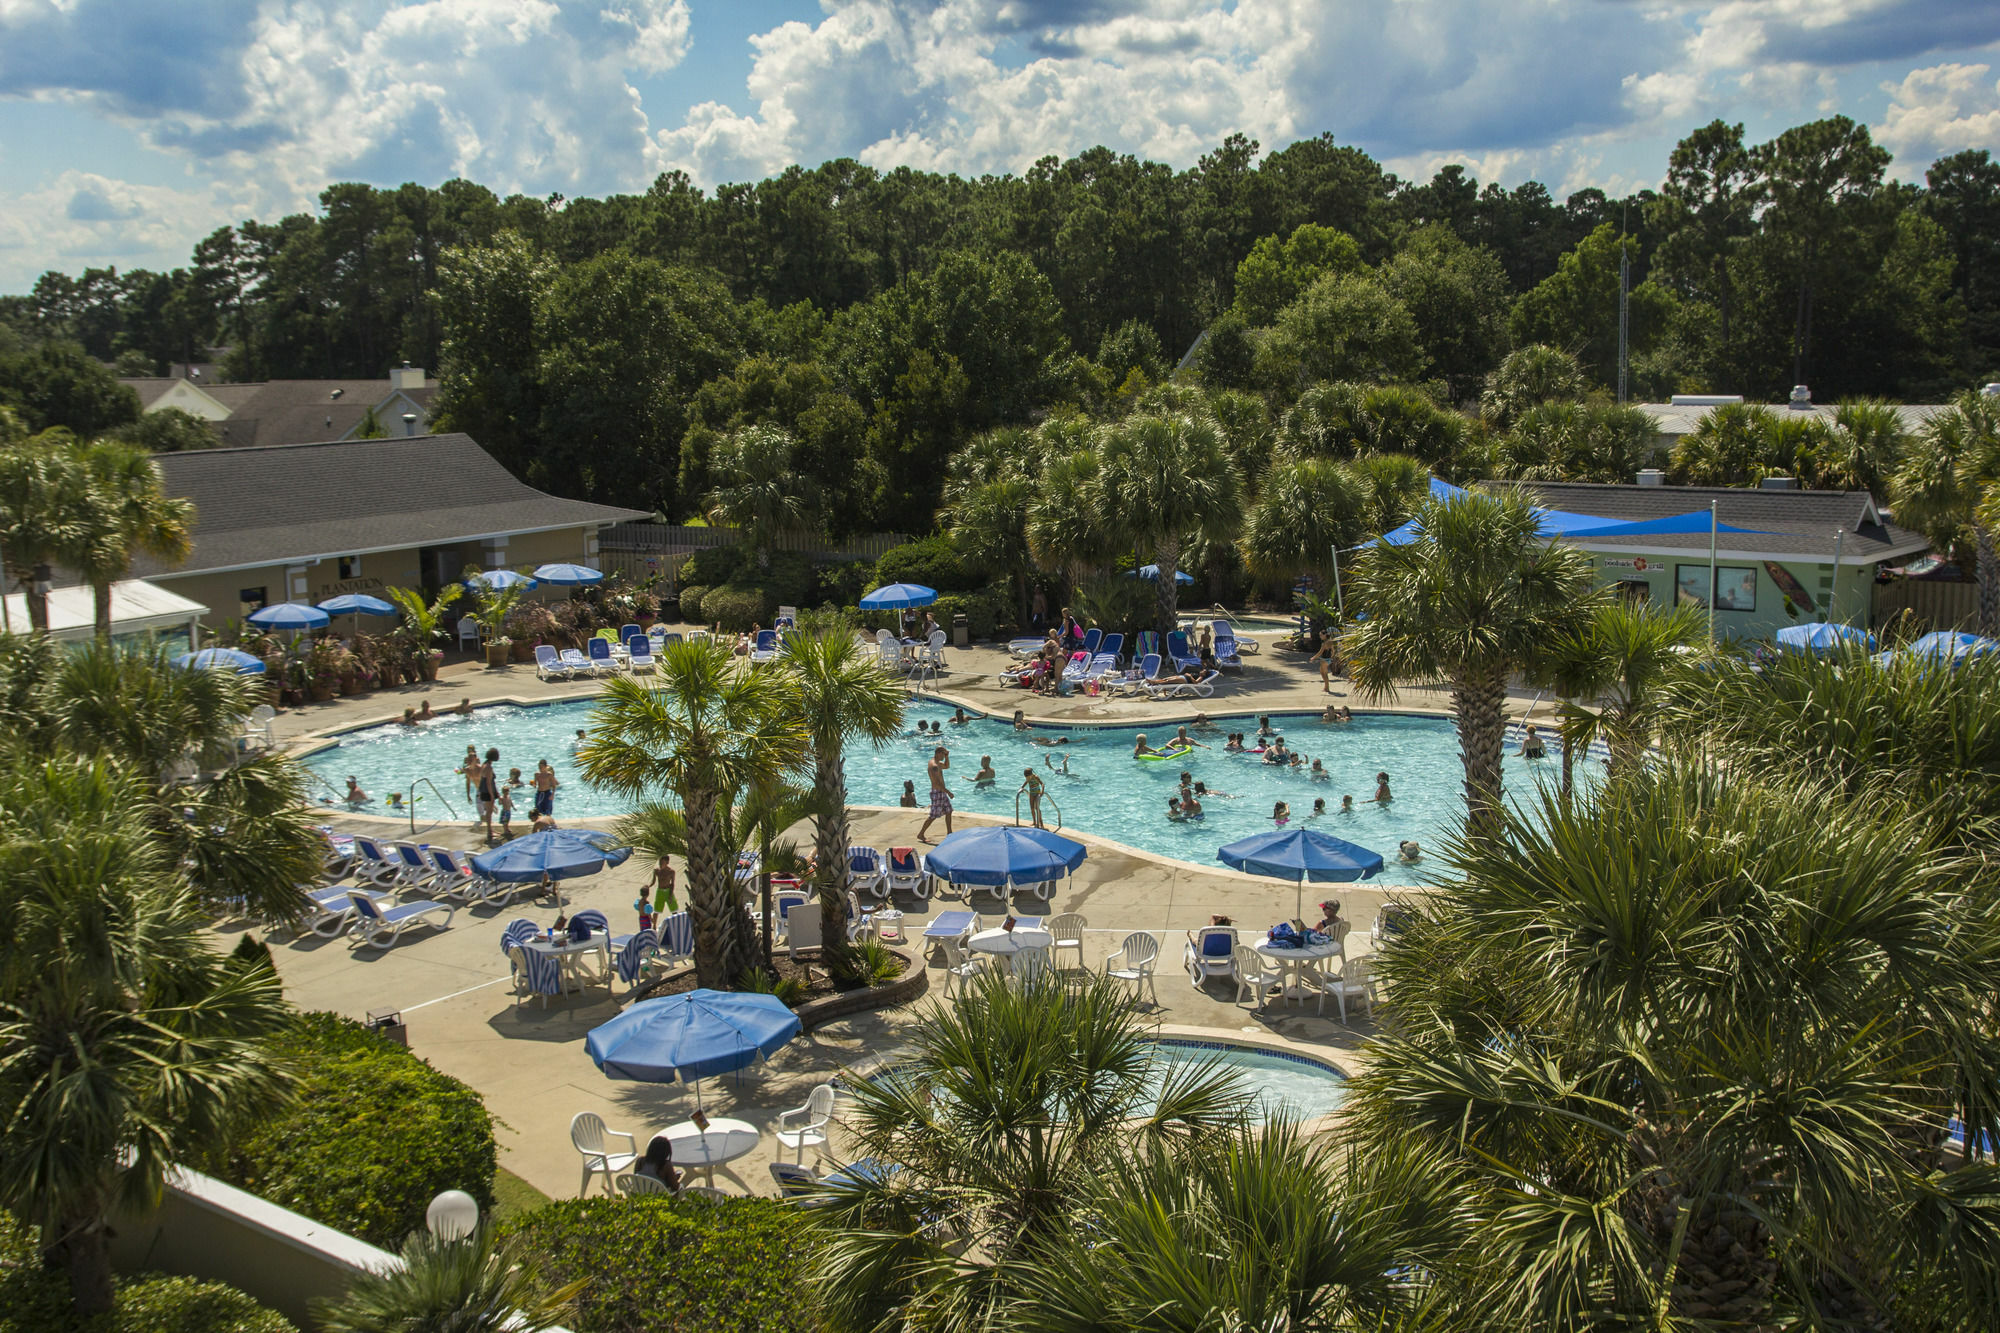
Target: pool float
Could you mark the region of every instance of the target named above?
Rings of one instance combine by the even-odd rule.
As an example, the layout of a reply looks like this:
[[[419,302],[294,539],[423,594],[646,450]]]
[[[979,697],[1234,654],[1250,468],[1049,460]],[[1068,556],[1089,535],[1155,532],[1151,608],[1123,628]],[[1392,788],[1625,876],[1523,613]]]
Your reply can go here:
[[[1184,746],[1156,753],[1138,755],[1137,758],[1143,761],[1162,761],[1179,758],[1191,753],[1192,747]]]

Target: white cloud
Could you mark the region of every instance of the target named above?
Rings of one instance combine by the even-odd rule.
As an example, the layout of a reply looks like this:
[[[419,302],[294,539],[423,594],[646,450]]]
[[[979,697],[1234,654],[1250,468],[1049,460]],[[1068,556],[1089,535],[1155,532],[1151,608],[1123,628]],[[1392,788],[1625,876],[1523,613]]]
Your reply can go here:
[[[1937,158],[1962,149],[2000,146],[2000,84],[1989,80],[1992,70],[1987,64],[1947,63],[1910,72],[1900,83],[1883,85],[1891,100],[1882,121],[1873,129],[1876,139],[1896,154],[1898,172],[1908,178],[1916,178]]]
[[[37,274],[51,267],[70,269],[111,264],[129,268],[149,262],[160,252],[184,256],[198,237],[244,214],[246,202],[215,186],[186,189],[133,183],[72,169],[33,189],[0,193],[0,274],[14,280],[6,284],[8,290],[25,290]]]

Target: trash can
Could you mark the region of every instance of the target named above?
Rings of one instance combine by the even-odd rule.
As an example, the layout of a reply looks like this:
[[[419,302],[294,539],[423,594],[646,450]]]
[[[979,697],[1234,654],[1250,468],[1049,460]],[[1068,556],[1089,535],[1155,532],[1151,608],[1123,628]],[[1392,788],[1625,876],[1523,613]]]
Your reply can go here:
[[[970,642],[969,621],[964,613],[954,613],[952,627],[952,641],[954,646],[962,648],[968,647]]]

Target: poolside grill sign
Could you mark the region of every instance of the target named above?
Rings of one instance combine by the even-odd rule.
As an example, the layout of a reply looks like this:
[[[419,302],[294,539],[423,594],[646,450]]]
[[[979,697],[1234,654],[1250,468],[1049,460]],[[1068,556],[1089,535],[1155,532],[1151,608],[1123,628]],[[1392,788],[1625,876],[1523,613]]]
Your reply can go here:
[[[1640,572],[1645,572],[1649,567],[1648,561],[1643,557],[1638,557],[1631,559],[1606,558],[1602,561],[1606,568],[1630,568]]]

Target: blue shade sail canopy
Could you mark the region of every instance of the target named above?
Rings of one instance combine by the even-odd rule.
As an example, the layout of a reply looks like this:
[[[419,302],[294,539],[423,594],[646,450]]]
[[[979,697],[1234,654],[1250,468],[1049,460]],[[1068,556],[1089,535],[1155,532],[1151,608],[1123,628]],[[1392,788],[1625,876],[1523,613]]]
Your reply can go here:
[[[861,598],[859,605],[864,609],[901,609],[927,606],[936,602],[938,594],[934,589],[921,585],[897,583],[884,586],[871,591]]]
[[[2000,649],[2000,642],[1963,631],[1935,631],[1926,634],[1908,644],[1899,651],[1909,656],[1925,658],[1953,665],[1968,658],[1987,654]],[[1886,661],[1891,655],[1884,653],[1878,660]]]
[[[329,623],[330,617],[328,613],[315,607],[297,603],[279,603],[264,607],[246,617],[249,623],[268,629],[302,630],[322,627]]]
[[[948,836],[924,857],[927,870],[953,884],[974,884],[991,886],[1024,885],[1048,882],[1073,872],[1086,858],[1086,847],[1079,842],[1044,829],[1012,826],[991,826],[961,830]]]
[[[1779,646],[1790,651],[1823,655],[1845,646],[1871,650],[1876,646],[1874,636],[1867,631],[1850,625],[1828,622],[1810,622],[1781,628],[1775,636]]]
[[[1128,577],[1136,577],[1157,582],[1161,574],[1158,564],[1148,564],[1133,571]],[[1196,580],[1184,570],[1176,569],[1175,580],[1177,585],[1192,585]]]
[[[173,657],[172,664],[182,669],[212,669],[231,670],[244,675],[264,673],[266,665],[261,659],[237,649],[224,647],[214,647]]]
[[[641,1002],[586,1034],[585,1051],[609,1079],[652,1082],[692,1081],[739,1070],[770,1056],[799,1035],[803,1028],[797,1016],[773,995],[699,990]]]
[[[1574,540],[1589,540],[1648,535],[1692,535],[1710,533],[1761,533],[1765,530],[1743,528],[1714,521],[1711,511],[1705,509],[1649,520],[1627,522],[1600,520],[1605,526],[1599,528],[1571,530],[1563,534]]]
[[[394,605],[382,599],[364,594],[346,594],[317,604],[317,608],[331,615],[352,614],[375,616],[394,616],[397,610]]]
[[[537,567],[534,571],[534,579],[544,583],[561,586],[593,585],[602,581],[605,576],[601,571],[582,565],[567,563],[552,563]]]
[[[1450,499],[1466,493],[1464,489],[1433,476],[1429,480],[1429,493],[1431,497],[1438,499]]]
[[[1290,828],[1244,838],[1218,849],[1218,860],[1247,873],[1301,882],[1345,882],[1365,879],[1382,870],[1385,858],[1372,850],[1320,832],[1299,828]]]
[[[482,572],[466,580],[467,585],[496,590],[516,586],[531,588],[537,586],[534,578],[511,570],[501,569]]]
[[[630,848],[619,846],[609,834],[591,830],[557,829],[529,834],[471,858],[473,867],[479,875],[501,882],[539,882],[544,875],[556,880],[595,874],[603,868],[622,864],[630,855]]]

